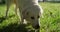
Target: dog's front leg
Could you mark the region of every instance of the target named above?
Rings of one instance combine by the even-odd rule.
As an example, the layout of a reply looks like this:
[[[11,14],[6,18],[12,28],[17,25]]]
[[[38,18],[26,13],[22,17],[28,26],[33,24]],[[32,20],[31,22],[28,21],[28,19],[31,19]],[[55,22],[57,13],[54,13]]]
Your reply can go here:
[[[23,24],[24,20],[22,12],[19,6],[19,14],[20,24]]]
[[[6,0],[7,10],[6,8],[6,13],[5,17],[7,17],[8,13],[11,3],[10,4],[11,1],[10,0]]]
[[[17,14],[18,12],[18,5],[17,0],[15,0],[14,4],[15,3],[14,7],[15,5],[14,9],[15,7],[15,15],[19,15]]]
[[[21,24],[23,24],[24,20],[22,13],[20,13],[21,20]]]

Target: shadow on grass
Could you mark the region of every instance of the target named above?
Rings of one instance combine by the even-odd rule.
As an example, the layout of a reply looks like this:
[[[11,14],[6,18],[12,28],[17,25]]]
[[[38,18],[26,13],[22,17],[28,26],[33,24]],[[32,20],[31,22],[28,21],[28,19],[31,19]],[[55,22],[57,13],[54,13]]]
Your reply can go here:
[[[12,16],[8,16],[7,18],[4,16],[0,17],[0,23],[1,23],[5,20],[9,18],[16,16],[14,15],[10,15]]]
[[[27,30],[26,25],[22,24],[17,25],[19,24],[11,24],[7,26],[2,28],[1,30],[0,28],[0,32],[28,32],[28,28]],[[30,32],[35,32],[33,31],[32,31]]]
[[[18,24],[16,23],[12,24],[12,23],[6,26],[3,26],[3,28],[0,28],[0,32],[28,32],[29,29],[25,27],[27,27],[27,25],[23,24]],[[3,15],[3,17],[0,17],[0,23],[1,23],[5,20],[9,18],[16,16],[14,15],[10,15],[12,16],[8,16],[6,19]],[[32,29],[30,32],[34,32]]]

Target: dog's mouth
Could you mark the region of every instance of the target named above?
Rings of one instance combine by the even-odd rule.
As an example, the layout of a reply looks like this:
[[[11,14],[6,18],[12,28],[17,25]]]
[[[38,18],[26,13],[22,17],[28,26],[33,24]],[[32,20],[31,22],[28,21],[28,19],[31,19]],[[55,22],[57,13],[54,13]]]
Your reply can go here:
[[[32,27],[35,29],[40,29],[40,26],[38,25]]]

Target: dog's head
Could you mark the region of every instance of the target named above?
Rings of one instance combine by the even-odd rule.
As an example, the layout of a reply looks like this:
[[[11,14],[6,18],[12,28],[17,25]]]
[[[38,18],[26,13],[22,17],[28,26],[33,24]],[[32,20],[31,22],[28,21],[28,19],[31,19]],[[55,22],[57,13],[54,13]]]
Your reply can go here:
[[[39,24],[40,21],[39,20],[41,12],[40,11],[40,7],[38,6],[34,6],[29,9],[27,9],[26,16],[26,18],[25,19],[31,23],[33,27],[33,28],[38,29],[40,27]]]

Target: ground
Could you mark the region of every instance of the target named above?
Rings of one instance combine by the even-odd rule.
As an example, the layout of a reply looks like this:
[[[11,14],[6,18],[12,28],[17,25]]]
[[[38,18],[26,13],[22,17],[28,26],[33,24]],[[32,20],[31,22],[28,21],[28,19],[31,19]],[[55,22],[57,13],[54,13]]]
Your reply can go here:
[[[47,2],[41,3],[43,2],[39,3],[42,7],[44,11],[43,16],[42,18],[41,16],[41,23],[40,32],[60,32],[60,3]],[[2,4],[4,5],[0,5],[0,32],[23,32],[21,31],[25,32],[29,29],[26,29],[26,25],[21,24],[23,25],[18,25],[19,18],[17,18],[19,17],[15,15],[15,12],[12,4],[10,11],[9,10],[9,15],[6,20],[4,17],[6,8],[6,5]]]

